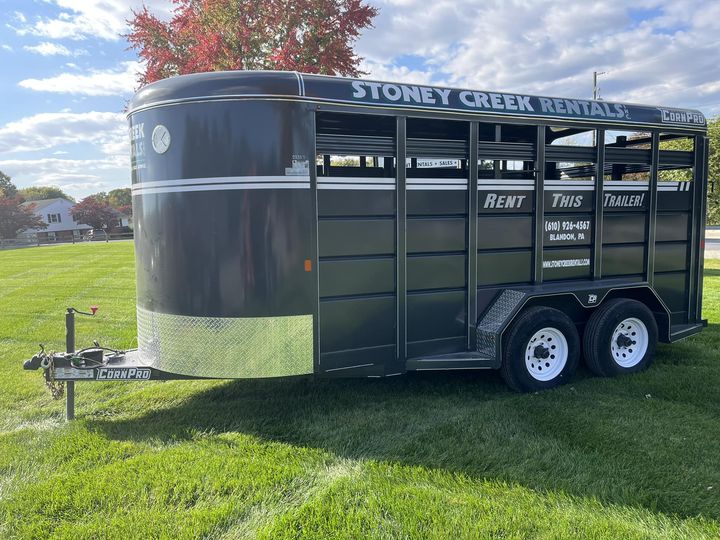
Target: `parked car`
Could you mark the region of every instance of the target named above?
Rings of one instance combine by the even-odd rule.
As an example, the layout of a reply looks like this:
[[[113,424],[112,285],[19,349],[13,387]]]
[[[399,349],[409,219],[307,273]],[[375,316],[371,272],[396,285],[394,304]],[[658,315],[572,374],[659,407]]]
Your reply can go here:
[[[108,241],[108,236],[105,230],[101,229],[91,229],[84,235],[83,239],[86,241]]]

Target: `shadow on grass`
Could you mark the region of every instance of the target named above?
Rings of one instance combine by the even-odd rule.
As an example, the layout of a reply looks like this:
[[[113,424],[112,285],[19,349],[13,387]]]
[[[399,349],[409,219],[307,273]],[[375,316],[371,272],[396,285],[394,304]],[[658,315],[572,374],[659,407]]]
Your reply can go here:
[[[632,387],[623,387],[621,382],[595,379],[582,369],[571,386],[540,394],[521,395],[509,392],[495,372],[416,374],[379,380],[320,380],[304,379],[231,381],[194,394],[179,406],[152,411],[128,420],[88,419],[88,428],[103,431],[109,438],[166,443],[192,439],[199,433],[238,433],[266,440],[320,449],[342,457],[356,459],[368,458],[463,473],[471,477],[516,483],[542,491],[560,490],[582,497],[596,497],[603,502],[642,507],[684,517],[702,515],[716,520],[720,515],[720,501],[715,493],[706,491],[704,486],[719,479],[720,460],[716,455],[712,434],[704,433],[706,439],[692,441],[698,426],[676,413],[666,416]],[[694,446],[692,459],[688,458],[688,445]]]

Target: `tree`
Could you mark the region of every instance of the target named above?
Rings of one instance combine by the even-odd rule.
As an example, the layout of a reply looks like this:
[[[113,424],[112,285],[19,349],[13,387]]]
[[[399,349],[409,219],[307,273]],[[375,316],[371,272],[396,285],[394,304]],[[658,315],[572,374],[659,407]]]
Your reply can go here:
[[[18,190],[18,194],[26,201],[33,201],[57,198],[63,198],[71,202],[75,202],[73,198],[64,193],[60,188],[53,186],[33,186]]]
[[[32,228],[43,229],[47,227],[40,216],[35,214],[33,210],[34,205],[22,205],[22,200],[18,195],[12,196],[0,196],[0,238],[4,239],[15,238],[19,232]]]
[[[378,10],[360,0],[173,0],[176,6],[169,22],[164,22],[150,12],[145,6],[128,21],[132,32],[125,36],[147,66],[140,79],[141,85],[174,75],[221,70],[266,69],[295,70],[313,73],[353,76],[361,74],[358,68],[361,58],[355,55],[352,46],[362,29],[371,27]]]
[[[131,215],[132,211],[132,197],[130,188],[119,188],[110,191],[107,195],[107,201],[113,208],[126,215]]]
[[[81,201],[73,206],[70,211],[73,217],[76,222],[86,224],[94,228],[101,229],[105,229],[114,226],[117,222],[117,213],[110,205],[107,201],[94,195],[85,198]]]
[[[708,195],[708,223],[714,225],[720,224],[720,116],[716,116],[708,122],[708,136],[710,141],[708,173],[708,179],[713,188]]]
[[[17,194],[17,189],[15,185],[11,182],[11,177],[1,171],[0,172],[0,197],[13,197]]]

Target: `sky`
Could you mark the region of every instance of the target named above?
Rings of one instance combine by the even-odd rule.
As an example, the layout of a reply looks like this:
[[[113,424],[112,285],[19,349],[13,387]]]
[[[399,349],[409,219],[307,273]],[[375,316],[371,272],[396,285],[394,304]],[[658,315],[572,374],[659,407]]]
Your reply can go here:
[[[593,71],[605,72],[600,78],[601,97],[610,100],[699,109],[709,117],[720,113],[720,0],[644,0],[628,1],[550,0],[369,0],[380,9],[373,28],[365,31],[355,45],[367,78],[566,97],[591,98]],[[128,50],[126,21],[143,2],[130,0],[0,0],[0,170],[10,175],[17,186],[55,185],[75,198],[130,185],[129,146],[124,108],[137,86],[137,73],[141,68],[134,51]],[[145,0],[145,5],[162,18],[168,18],[173,6],[170,0]]]

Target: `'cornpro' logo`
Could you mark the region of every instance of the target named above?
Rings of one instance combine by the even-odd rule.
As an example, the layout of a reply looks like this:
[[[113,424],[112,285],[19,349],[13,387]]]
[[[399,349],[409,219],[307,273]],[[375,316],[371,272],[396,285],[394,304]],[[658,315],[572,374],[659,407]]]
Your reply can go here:
[[[96,380],[149,380],[151,377],[151,370],[148,368],[97,368]]]
[[[706,125],[706,120],[704,116],[698,112],[690,111],[681,111],[664,109],[660,109],[663,123],[689,124],[694,125]]]

